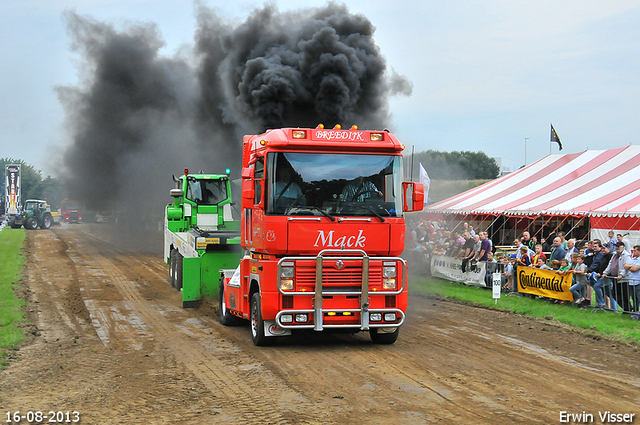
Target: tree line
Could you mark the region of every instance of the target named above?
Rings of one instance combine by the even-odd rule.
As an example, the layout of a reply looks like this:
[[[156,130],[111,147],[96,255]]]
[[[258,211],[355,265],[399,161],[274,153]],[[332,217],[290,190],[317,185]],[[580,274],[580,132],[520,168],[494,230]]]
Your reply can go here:
[[[419,165],[422,164],[431,179],[438,180],[475,180],[482,179],[489,180],[498,177],[500,170],[498,165],[494,159],[488,156],[484,152],[458,151],[447,152],[434,150],[427,150],[422,152],[417,152],[413,155],[406,155],[404,167],[406,172],[411,175],[411,180],[415,181],[419,180]]]

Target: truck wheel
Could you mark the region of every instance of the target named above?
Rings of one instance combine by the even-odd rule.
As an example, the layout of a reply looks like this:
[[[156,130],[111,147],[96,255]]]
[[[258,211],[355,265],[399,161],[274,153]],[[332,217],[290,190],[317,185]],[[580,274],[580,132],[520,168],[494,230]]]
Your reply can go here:
[[[176,252],[177,251],[172,248],[170,251],[169,262],[170,260],[169,278],[169,282],[171,286],[171,287],[175,287],[175,267],[176,263],[175,256]]]
[[[271,339],[265,336],[264,329],[264,323],[262,318],[261,309],[261,303],[259,291],[253,294],[251,301],[250,320],[251,331],[253,344],[257,346],[265,346],[270,344]]]
[[[46,213],[43,217],[40,223],[40,228],[46,230],[50,229],[52,222],[52,216],[48,213]]]
[[[183,256],[178,252],[180,251],[176,251],[176,255],[175,276],[175,288],[180,292],[183,286]]]
[[[399,328],[396,328],[394,332],[390,333],[383,332],[380,328],[370,328],[370,336],[373,342],[377,344],[391,344],[395,343],[398,337],[399,333]]]
[[[225,326],[233,326],[238,325],[239,321],[238,317],[232,315],[226,307],[226,302],[224,294],[224,279],[221,279],[219,286],[219,313],[220,323]]]
[[[33,217],[29,217],[24,224],[24,227],[29,230],[34,230],[37,228],[38,224],[38,220],[35,217],[31,216]]]

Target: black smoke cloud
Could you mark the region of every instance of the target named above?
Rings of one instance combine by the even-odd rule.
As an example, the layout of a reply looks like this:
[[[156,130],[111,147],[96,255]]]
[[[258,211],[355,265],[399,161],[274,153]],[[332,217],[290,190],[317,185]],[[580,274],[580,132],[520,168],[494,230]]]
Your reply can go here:
[[[239,169],[242,136],[282,126],[307,127],[323,123],[328,126],[357,124],[362,128],[389,127],[388,95],[411,93],[411,83],[394,72],[388,76],[386,63],[373,39],[375,28],[366,17],[350,13],[344,5],[329,3],[326,7],[281,13],[273,6],[256,9],[242,24],[230,25],[201,3],[197,8],[197,27],[193,46],[172,57],[162,55],[163,40],[154,24],[135,24],[123,29],[70,12],[64,14],[74,49],[82,58],[79,86],[58,88],[59,96],[65,108],[71,143],[64,154],[65,179],[70,196],[85,202],[88,208],[118,210],[131,217],[146,218],[145,210],[160,216],[172,184],[171,176],[184,168],[212,173],[220,172],[226,168]]]

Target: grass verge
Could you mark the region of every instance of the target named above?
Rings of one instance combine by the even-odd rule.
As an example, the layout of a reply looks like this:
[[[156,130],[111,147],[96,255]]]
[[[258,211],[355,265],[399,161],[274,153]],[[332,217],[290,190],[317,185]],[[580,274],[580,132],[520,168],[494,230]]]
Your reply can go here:
[[[640,344],[640,321],[631,319],[626,315],[605,311],[581,310],[569,304],[561,305],[552,303],[539,299],[533,299],[521,296],[503,296],[495,302],[491,290],[481,289],[435,278],[413,275],[410,279],[412,291],[424,294],[436,294],[444,297],[487,308],[516,313],[538,318],[552,319],[559,322],[587,330],[614,340],[629,343]]]
[[[24,260],[21,249],[24,245],[25,235],[24,229],[12,229],[6,226],[0,233],[0,352],[0,370],[6,365],[8,352],[15,349],[25,336],[19,325],[26,320],[21,309],[24,305],[24,301],[16,297],[13,289],[17,281],[21,278],[20,273]]]

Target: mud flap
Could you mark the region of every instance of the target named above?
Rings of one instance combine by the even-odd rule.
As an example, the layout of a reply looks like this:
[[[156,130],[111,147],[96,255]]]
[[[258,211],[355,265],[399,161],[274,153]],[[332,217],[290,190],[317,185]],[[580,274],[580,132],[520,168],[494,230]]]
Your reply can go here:
[[[265,336],[269,337],[282,336],[286,336],[291,335],[291,329],[285,329],[280,327],[276,324],[275,320],[264,320],[264,330]]]

